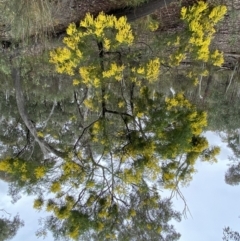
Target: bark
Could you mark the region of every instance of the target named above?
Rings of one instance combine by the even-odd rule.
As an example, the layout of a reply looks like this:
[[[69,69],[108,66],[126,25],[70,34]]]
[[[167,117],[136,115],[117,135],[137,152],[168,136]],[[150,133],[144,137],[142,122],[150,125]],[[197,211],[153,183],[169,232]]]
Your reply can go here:
[[[45,159],[48,158],[49,153],[52,153],[57,156],[62,158],[67,155],[57,150],[52,147],[42,139],[43,138],[38,137],[36,129],[28,115],[28,114],[25,107],[25,102],[21,84],[21,78],[20,69],[13,67],[12,70],[12,78],[14,82],[16,96],[16,100],[19,113],[24,123],[40,147]]]

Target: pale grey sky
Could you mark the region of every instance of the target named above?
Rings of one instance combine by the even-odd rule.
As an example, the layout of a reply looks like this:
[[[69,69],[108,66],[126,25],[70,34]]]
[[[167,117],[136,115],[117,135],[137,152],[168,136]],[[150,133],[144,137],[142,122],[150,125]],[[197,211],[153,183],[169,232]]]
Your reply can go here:
[[[182,234],[180,241],[222,241],[222,230],[224,226],[229,226],[236,231],[240,231],[240,205],[240,186],[235,186],[233,187],[225,184],[224,179],[224,174],[227,169],[227,159],[228,155],[231,155],[231,151],[227,148],[225,143],[222,143],[220,138],[216,135],[210,132],[206,133],[208,139],[212,145],[219,145],[221,148],[221,153],[217,164],[211,164],[200,162],[198,162],[196,168],[198,171],[194,176],[192,181],[189,186],[185,188],[181,188],[181,190],[187,200],[188,206],[191,212],[192,216],[188,215],[188,219],[184,219],[179,223],[174,223],[176,230]],[[38,227],[38,218],[45,215],[44,213],[35,211],[32,207],[33,203],[33,197],[24,197],[12,206],[11,200],[7,195],[7,188],[2,181],[0,184],[0,196],[1,194],[0,207],[14,215],[19,212],[21,218],[25,220],[25,225],[12,240],[15,241],[26,241],[43,240],[36,238],[35,233]],[[183,202],[179,199],[174,201],[174,209],[181,211],[183,207]],[[50,235],[44,241],[53,241],[53,239]]]
[[[208,132],[207,137],[209,141],[212,145],[219,145],[221,148],[221,152],[218,158],[218,163],[212,165],[207,163],[198,162],[196,167],[198,171],[194,176],[193,180],[187,188],[182,188],[181,190],[187,201],[192,217],[189,214],[187,219],[183,219],[180,223],[174,223],[175,227],[182,235],[180,241],[222,241],[222,231],[225,226],[229,226],[234,230],[240,232],[240,186],[230,186],[224,183],[224,175],[227,168],[228,161],[227,159],[231,152],[227,147],[225,143],[222,143],[220,138],[216,135],[214,133]],[[182,200],[176,201],[174,203],[176,209],[182,210]]]

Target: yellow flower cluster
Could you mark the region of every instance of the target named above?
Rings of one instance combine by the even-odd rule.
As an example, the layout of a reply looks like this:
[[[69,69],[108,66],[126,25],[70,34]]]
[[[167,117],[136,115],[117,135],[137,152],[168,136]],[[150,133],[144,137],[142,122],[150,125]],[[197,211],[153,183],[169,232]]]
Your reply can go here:
[[[72,54],[70,50],[68,48],[64,47],[65,48],[58,48],[55,50],[50,52],[50,58],[49,62],[55,64],[56,66],[56,71],[59,73],[65,73],[69,75],[73,75],[74,73],[74,68],[76,68],[78,62],[77,59],[72,58]]]
[[[52,200],[49,200],[47,203],[46,207],[46,211],[50,212],[53,211],[56,205]]]
[[[118,31],[118,33],[116,35],[116,40],[120,43],[132,44],[133,40],[134,40],[134,36],[133,36],[130,24],[127,23],[127,19],[124,15],[124,17],[120,17],[116,22],[116,28]]]
[[[45,137],[44,136],[43,132],[39,132],[41,131],[37,132],[37,136],[41,138]]]
[[[39,179],[43,177],[44,176],[46,172],[46,168],[43,166],[39,167],[37,167],[34,171],[34,173],[37,179]]]
[[[50,52],[50,63],[55,64],[57,73],[65,73],[69,75],[74,75],[74,70],[84,59],[88,58],[89,54],[87,52],[87,48],[92,49],[92,42],[88,40],[92,38],[103,43],[103,48],[108,51],[111,47],[116,48],[123,44],[130,45],[133,43],[134,37],[132,33],[131,27],[129,23],[127,23],[127,17],[121,17],[118,19],[112,15],[106,15],[105,13],[101,12],[95,19],[89,12],[86,16],[80,23],[80,27],[86,28],[86,30],[77,29],[76,25],[72,23],[68,26],[67,31],[68,36],[64,38],[63,42],[66,44],[66,47],[56,49]],[[74,84],[78,84],[75,80]]]
[[[117,240],[116,235],[112,233],[108,233],[110,234],[106,234],[105,237],[107,240]]]
[[[200,112],[195,119],[191,124],[192,132],[195,135],[200,135],[202,133],[203,129],[203,128],[207,126],[207,113],[205,112]]]
[[[15,159],[15,160],[10,158],[6,158],[5,160],[0,161],[0,171],[3,171],[8,173],[9,174],[16,175],[20,177],[21,181],[26,181],[30,180],[32,172],[31,170],[33,170],[27,164],[24,160]]]
[[[176,108],[174,107],[186,107],[190,109],[191,107],[192,109],[192,104],[186,99],[185,98],[182,92],[175,94],[175,97],[169,98],[167,97],[165,100],[165,102],[167,106],[167,110],[171,110]]]
[[[70,24],[67,29],[66,31],[69,36],[70,36],[76,33],[77,31],[75,23],[70,23]]]
[[[132,172],[134,171],[130,169],[125,169],[123,175],[123,181],[124,179],[125,183],[130,184],[134,183],[137,184],[141,182],[143,175],[142,171],[140,170],[136,170],[136,172]]]
[[[82,53],[79,49],[78,46],[79,43],[84,41],[84,39],[83,39],[86,34],[85,32],[79,31],[76,27],[75,23],[71,23],[68,27],[66,31],[68,35],[68,36],[64,38],[63,43],[64,43],[68,46],[67,47],[74,51],[71,53],[75,53],[76,57],[79,57],[77,58],[81,59],[83,54]]]
[[[219,5],[221,6],[218,6],[212,9],[211,13],[209,15],[209,19],[215,24],[219,22],[221,19],[222,21],[223,16],[226,14],[227,10],[226,6]]]
[[[108,214],[108,213],[106,209],[102,209],[98,214],[98,217],[103,219],[107,218]]]
[[[193,146],[191,151],[199,153],[203,152],[203,151],[209,147],[209,144],[206,138],[199,137],[196,142],[195,144],[194,142],[194,146]]]
[[[174,173],[166,172],[164,172],[163,175],[164,181],[167,182],[174,179],[175,175]]]
[[[205,112],[197,112],[195,107],[184,97],[183,93],[178,93],[172,98],[166,98],[165,100],[166,106],[168,111],[172,111],[176,112],[178,108],[186,108],[187,111],[188,109],[188,113],[185,120],[190,122],[191,130],[192,134],[195,135],[199,135],[202,133],[203,129],[203,128],[207,126],[207,113]]]
[[[130,24],[127,23],[127,19],[125,16],[121,17],[118,20],[115,16],[111,15],[106,15],[105,13],[101,12],[94,20],[93,16],[89,13],[88,12],[85,18],[85,19],[80,22],[80,26],[83,27],[87,28],[87,33],[86,31],[85,35],[90,35],[94,34],[99,39],[104,40],[104,47],[108,50],[110,47],[110,40],[107,39],[106,35],[105,30],[110,29],[116,29],[117,31],[115,38],[119,43],[123,43],[130,44],[132,43],[134,39],[131,28]]]
[[[157,80],[160,73],[160,62],[159,58],[154,58],[156,59],[151,60],[147,63],[146,74],[146,78],[151,82],[155,81]]]
[[[220,52],[217,50],[215,50],[211,55],[211,59],[213,62],[215,66],[221,66],[223,64],[224,60],[222,52]]]
[[[76,86],[80,84],[80,81],[76,79],[74,79],[73,82],[73,86]]]
[[[39,198],[34,200],[34,204],[33,207],[38,210],[40,210],[42,207],[44,203],[43,199]]]
[[[129,212],[129,216],[132,217],[136,216],[136,211],[134,209],[130,209]]]
[[[153,32],[154,31],[156,31],[159,27],[159,22],[151,18],[148,23],[148,29]]]
[[[95,104],[93,99],[91,98],[87,98],[89,99],[85,99],[83,103],[84,103],[84,104],[89,110],[93,111],[97,111],[98,109],[98,108]]]
[[[62,191],[61,190],[61,185],[58,181],[54,181],[56,182],[53,182],[50,188],[50,191],[54,193]]]
[[[111,62],[110,69],[102,72],[103,77],[105,78],[109,78],[113,76],[114,76],[114,78],[118,81],[120,81],[122,78],[123,73],[122,75],[122,73],[125,67],[123,66],[125,65],[119,66],[114,62],[112,64]]]
[[[97,229],[98,231],[102,231],[104,227],[104,224],[102,222],[98,222],[97,225]]]
[[[123,101],[119,101],[118,103],[118,107],[121,108],[123,108],[125,106],[125,102]]]
[[[68,233],[69,237],[73,239],[77,239],[79,235],[79,229],[80,228],[76,227],[74,229],[69,231]]]
[[[92,127],[92,134],[95,135],[96,135],[100,132],[101,126],[99,121],[98,121],[94,123]]]
[[[93,181],[87,181],[86,184],[86,188],[88,188],[89,189],[94,187],[95,186],[95,182]]]
[[[84,66],[86,67],[81,67],[79,68],[79,72],[82,78],[82,83],[86,84],[85,85],[90,87],[93,86],[96,88],[100,87],[101,83],[100,79],[96,76],[98,74],[96,74],[97,72],[96,67],[92,66]]]
[[[78,176],[80,175],[81,171],[81,169],[79,165],[78,165],[74,162],[70,160],[66,160],[63,165],[62,167],[63,173],[64,176],[67,177],[71,176],[71,177],[75,175]]]
[[[0,171],[3,171],[9,173],[13,173],[13,171],[12,166],[9,160],[10,159],[4,159],[6,160],[2,160],[0,163]]]
[[[177,66],[185,59],[186,55],[186,54],[180,51],[179,51],[174,54],[170,56],[170,65],[173,66]]]
[[[59,208],[56,206],[55,205],[54,211],[53,209],[55,216],[56,214],[57,218],[62,219],[66,219],[68,218],[70,214],[70,210],[67,206],[63,206]]]
[[[198,3],[188,8],[184,7],[181,10],[181,19],[185,21],[188,25],[190,36],[188,43],[185,47],[185,49],[196,54],[196,59],[205,62],[209,61],[213,63],[213,65],[220,66],[223,62],[223,54],[217,51],[217,52],[211,55],[209,47],[212,39],[215,32],[215,26],[224,16],[227,10],[226,6],[217,6],[211,9],[209,7],[208,3],[203,1],[199,1]]]

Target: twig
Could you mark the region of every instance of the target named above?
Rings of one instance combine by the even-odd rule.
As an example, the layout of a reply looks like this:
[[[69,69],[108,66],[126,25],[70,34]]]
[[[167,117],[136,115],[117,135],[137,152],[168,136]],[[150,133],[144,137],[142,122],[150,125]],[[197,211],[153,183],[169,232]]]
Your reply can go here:
[[[233,77],[238,66],[238,60],[231,75],[228,86],[227,87],[225,93],[226,94],[230,86],[233,79]]]

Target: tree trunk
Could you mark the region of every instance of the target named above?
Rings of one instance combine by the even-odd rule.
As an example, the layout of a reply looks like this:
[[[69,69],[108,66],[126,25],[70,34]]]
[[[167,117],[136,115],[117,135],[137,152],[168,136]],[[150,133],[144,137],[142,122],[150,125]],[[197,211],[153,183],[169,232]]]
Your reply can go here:
[[[136,20],[140,18],[148,15],[163,7],[168,7],[166,6],[175,1],[173,0],[153,0],[139,6],[135,8],[130,8],[120,9],[113,11],[112,11],[108,14],[112,14],[116,16],[117,17],[126,16],[129,22],[135,21]]]
[[[12,66],[12,78],[14,82],[16,96],[16,100],[19,113],[24,123],[30,132],[31,134],[39,145],[41,149],[44,156],[44,160],[48,158],[49,153],[52,153],[59,157],[64,157],[65,153],[58,151],[52,147],[41,138],[40,139],[38,135],[36,129],[28,115],[28,114],[25,108],[25,102],[23,93],[21,85],[21,75],[19,67],[18,69]]]

